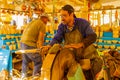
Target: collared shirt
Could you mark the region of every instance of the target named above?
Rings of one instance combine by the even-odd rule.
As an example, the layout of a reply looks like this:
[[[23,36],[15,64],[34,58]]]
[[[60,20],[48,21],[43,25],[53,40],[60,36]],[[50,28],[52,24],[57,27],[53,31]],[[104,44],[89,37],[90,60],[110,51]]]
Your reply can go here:
[[[82,35],[84,39],[81,41],[84,43],[85,47],[86,47],[95,42],[96,41],[96,37],[97,37],[95,33],[91,27],[89,23],[89,22],[84,19],[80,18],[74,18],[74,25],[72,31],[76,29],[77,27],[78,29]],[[57,32],[52,40],[51,39],[50,45],[54,45],[55,43],[59,43],[60,44],[64,39],[64,34],[70,31],[67,27],[68,26],[62,23],[58,26],[58,28]]]

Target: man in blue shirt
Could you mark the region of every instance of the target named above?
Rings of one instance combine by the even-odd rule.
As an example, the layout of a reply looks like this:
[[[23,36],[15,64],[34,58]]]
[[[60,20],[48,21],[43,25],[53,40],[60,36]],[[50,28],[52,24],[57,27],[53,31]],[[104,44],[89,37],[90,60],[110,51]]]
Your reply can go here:
[[[91,74],[93,76],[94,76],[101,70],[102,62],[99,57],[96,50],[92,44],[93,43],[95,42],[97,37],[95,33],[92,29],[89,22],[84,19],[80,18],[76,18],[76,16],[74,14],[74,8],[70,5],[66,5],[62,7],[60,11],[60,14],[62,22],[61,23],[58,27],[58,28],[57,32],[52,40],[51,39],[50,45],[46,46],[44,49],[45,51],[48,47],[49,48],[55,44],[61,44],[64,40],[64,48],[57,56],[54,62],[54,64],[57,64],[57,62],[60,64],[57,69],[53,68],[54,72],[51,74],[55,75],[55,76],[52,76],[52,79],[56,77],[56,75],[55,74],[59,74],[59,79],[57,77],[56,80],[62,80],[63,80],[63,76],[65,76],[65,73],[64,73],[67,69],[69,72],[70,66],[68,66],[80,61],[82,59],[90,59],[91,63],[91,65],[92,69],[91,68],[89,72],[88,70],[88,74],[86,74],[86,71],[84,71],[86,79],[86,80],[93,80],[93,77],[92,79]],[[71,52],[69,52],[69,50],[64,49],[66,48],[71,50]],[[96,63],[93,61],[96,60]],[[98,66],[94,66],[94,65],[98,64],[96,65]],[[92,70],[93,75],[91,73]],[[88,76],[89,73],[90,75],[91,76]],[[70,53],[73,52],[73,54]],[[62,60],[57,60],[60,59]],[[91,77],[91,79],[89,78],[90,77]],[[74,53],[74,57],[73,55]],[[74,63],[71,63],[72,62]],[[54,65],[53,66],[54,68]],[[97,70],[96,68],[97,67]]]

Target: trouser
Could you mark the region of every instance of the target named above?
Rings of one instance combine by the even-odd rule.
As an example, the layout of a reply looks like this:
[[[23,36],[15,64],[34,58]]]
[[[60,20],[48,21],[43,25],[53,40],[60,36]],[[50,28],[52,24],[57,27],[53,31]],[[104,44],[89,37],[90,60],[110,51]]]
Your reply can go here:
[[[24,53],[26,54],[22,54],[22,75],[23,73],[26,77],[27,76],[28,66],[29,63],[33,61],[34,62],[33,75],[33,76],[37,76],[40,75],[42,63],[42,56],[38,53],[33,53],[35,54],[31,53]],[[25,44],[21,43],[21,48],[22,50],[29,49],[33,49],[36,47],[29,46]]]

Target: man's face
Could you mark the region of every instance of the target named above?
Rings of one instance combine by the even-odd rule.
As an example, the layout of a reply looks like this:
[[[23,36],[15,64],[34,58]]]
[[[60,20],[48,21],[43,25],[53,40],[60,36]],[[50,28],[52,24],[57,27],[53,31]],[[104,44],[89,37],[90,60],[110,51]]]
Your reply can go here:
[[[68,11],[62,10],[60,12],[61,19],[63,24],[68,24],[71,20],[72,15],[73,17],[73,13],[69,14]]]
[[[42,17],[44,18],[42,19],[45,24],[48,24],[46,23],[50,20],[46,17]]]

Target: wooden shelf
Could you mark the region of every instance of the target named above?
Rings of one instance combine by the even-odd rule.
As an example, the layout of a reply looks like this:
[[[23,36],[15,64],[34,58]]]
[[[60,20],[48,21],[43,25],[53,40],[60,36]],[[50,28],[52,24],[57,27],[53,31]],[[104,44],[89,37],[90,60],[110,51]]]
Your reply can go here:
[[[89,9],[89,11],[97,11],[108,10],[114,10],[119,9],[120,11],[120,8],[112,8],[108,9],[93,9],[95,10]]]

